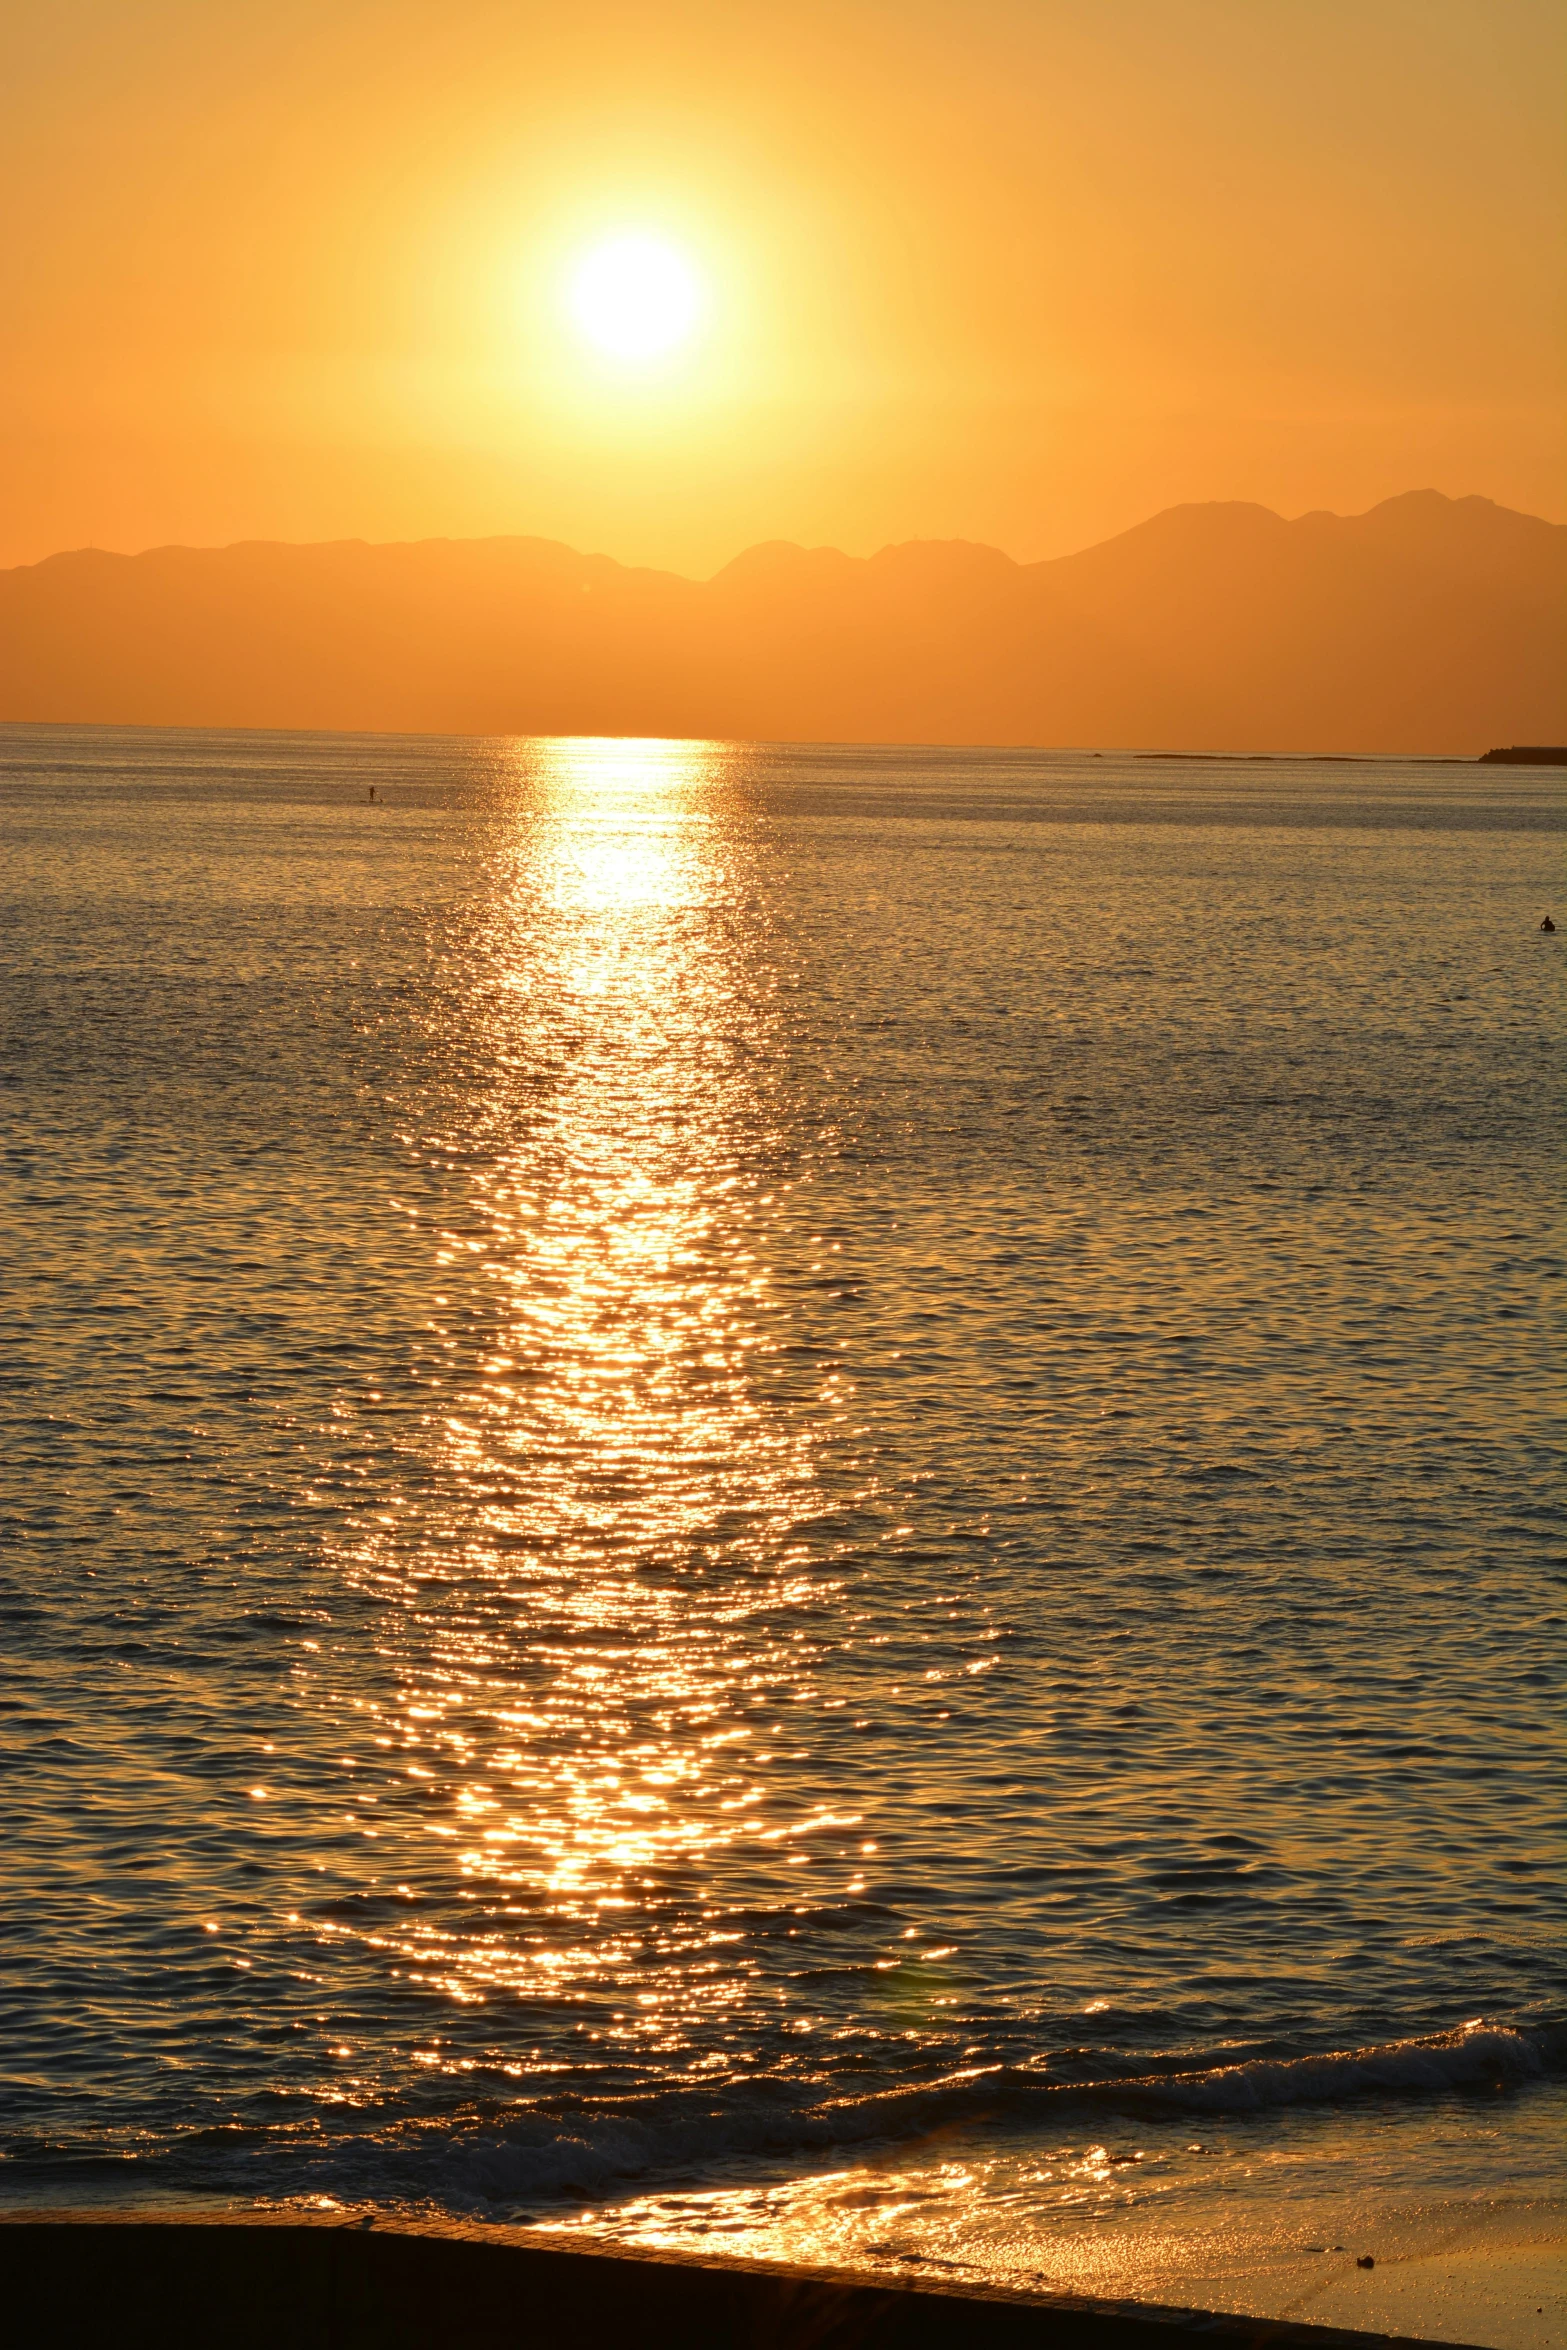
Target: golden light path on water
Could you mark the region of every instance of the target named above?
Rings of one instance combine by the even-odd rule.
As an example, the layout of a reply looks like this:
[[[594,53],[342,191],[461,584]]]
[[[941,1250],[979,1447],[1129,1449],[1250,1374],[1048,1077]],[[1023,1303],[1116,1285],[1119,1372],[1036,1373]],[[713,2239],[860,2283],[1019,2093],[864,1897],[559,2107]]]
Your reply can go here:
[[[398,1692],[380,1729],[418,1791],[449,1790],[450,1815],[429,1822],[477,1915],[400,1936],[411,1979],[468,2003],[500,1990],[609,1997],[588,2037],[667,2051],[744,1999],[751,1973],[724,1963],[738,1936],[703,1906],[701,1875],[723,1849],[749,1837],[774,1846],[849,1834],[855,1818],[822,1803],[768,1820],[752,1712],[801,1661],[777,1622],[824,1588],[787,1535],[813,1494],[812,1437],[840,1411],[838,1374],[813,1368],[797,1400],[758,1397],[754,1366],[771,1349],[769,1276],[755,1241],[790,1187],[769,1132],[767,1022],[736,968],[733,907],[756,892],[725,810],[726,750],[709,744],[566,741],[528,747],[512,829],[476,933],[461,939],[468,1052],[489,1060],[492,1082],[460,1103],[471,1170],[468,1219],[435,1235],[445,1283],[431,1337],[440,1409],[426,1417],[424,1478],[392,1540],[372,1534],[352,1563],[364,1591],[399,1598]]]

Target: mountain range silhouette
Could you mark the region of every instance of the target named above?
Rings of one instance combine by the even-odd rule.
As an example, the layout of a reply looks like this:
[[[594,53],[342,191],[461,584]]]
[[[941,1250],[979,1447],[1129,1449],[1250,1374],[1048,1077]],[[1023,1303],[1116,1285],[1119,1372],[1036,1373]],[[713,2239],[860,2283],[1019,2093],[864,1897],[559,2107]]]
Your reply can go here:
[[[158,549],[131,557],[84,549],[0,574],[0,718],[18,720],[497,734],[578,734],[1476,755],[1495,743],[1567,740],[1567,529],[1475,498],[1415,491],[1348,518],[1319,511],[1288,521],[1253,503],[1183,504],[1080,554],[1028,565],[968,541],[911,541],[865,559],[779,542],[752,547],[704,583],[527,538]]]

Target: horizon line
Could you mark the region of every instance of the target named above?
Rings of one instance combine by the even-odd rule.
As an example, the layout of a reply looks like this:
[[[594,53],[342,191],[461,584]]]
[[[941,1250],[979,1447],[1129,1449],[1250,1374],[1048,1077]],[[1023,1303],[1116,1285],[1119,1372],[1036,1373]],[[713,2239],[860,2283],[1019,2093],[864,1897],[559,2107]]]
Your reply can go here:
[[[1030,741],[870,740],[854,737],[821,737],[581,733],[471,732],[429,729],[349,727],[289,727],[63,719],[0,719],[0,735],[27,730],[85,733],[318,738],[385,741],[700,745],[707,748],[831,750],[856,753],[1027,754],[1043,757],[1196,764],[1323,764],[1500,765],[1496,751],[1547,747],[1494,745],[1485,753],[1225,751],[1197,751],[1125,745],[1053,744]]]

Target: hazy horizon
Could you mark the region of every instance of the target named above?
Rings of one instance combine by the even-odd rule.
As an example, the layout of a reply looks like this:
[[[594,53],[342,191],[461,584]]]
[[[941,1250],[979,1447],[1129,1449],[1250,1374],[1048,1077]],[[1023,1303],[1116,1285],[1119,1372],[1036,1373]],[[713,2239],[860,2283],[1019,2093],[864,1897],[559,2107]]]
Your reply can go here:
[[[540,537],[239,544],[217,549],[166,547],[128,556],[82,549],[0,574],[0,719],[473,734],[622,736],[787,741],[1080,744],[1185,750],[1474,755],[1501,744],[1567,739],[1567,682],[1560,656],[1567,614],[1567,529],[1475,497],[1455,501],[1426,489],[1345,518],[1319,510],[1289,521],[1253,503],[1215,502],[1169,508],[1108,541],[1031,566],[973,540],[910,540],[864,557],[773,538],[742,550],[705,581],[616,561]]]

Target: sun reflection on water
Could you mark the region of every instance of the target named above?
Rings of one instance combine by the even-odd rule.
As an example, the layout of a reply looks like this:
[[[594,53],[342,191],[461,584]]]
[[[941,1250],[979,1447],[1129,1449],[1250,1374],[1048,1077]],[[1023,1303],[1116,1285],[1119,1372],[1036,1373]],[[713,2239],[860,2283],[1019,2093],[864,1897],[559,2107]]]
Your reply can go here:
[[[454,949],[466,972],[461,1050],[487,1056],[487,1083],[464,1089],[465,1212],[439,1233],[427,1411],[398,1521],[364,1532],[352,1572],[389,1610],[396,1692],[379,1727],[406,1759],[406,1808],[445,1849],[444,1874],[466,1914],[413,1918],[395,1943],[414,1980],[465,2001],[499,1989],[625,2003],[598,2019],[607,2037],[675,2044],[685,2013],[716,2014],[746,1991],[702,1888],[705,1862],[763,1826],[768,1787],[748,1751],[754,1715],[801,1654],[778,1623],[822,1585],[790,1562],[788,1530],[812,1494],[811,1414],[759,1393],[755,1366],[774,1347],[765,1234],[788,1185],[769,1102],[767,1009],[748,990],[730,909],[746,893],[746,839],[727,805],[723,746],[573,741],[519,746],[513,821],[491,860],[496,883]]]
[[[451,1459],[472,1489],[500,1468],[513,1489],[486,1509],[485,1522],[509,1542],[549,1545],[562,1566],[621,1554],[633,1528],[646,1557],[691,1537],[732,1489],[741,1433],[758,1434],[744,1374],[763,1277],[736,1243],[734,1193],[745,1186],[751,1018],[738,998],[718,921],[727,879],[715,841],[716,756],[708,746],[571,744],[549,746],[540,778],[545,814],[522,849],[511,901],[496,908],[497,957],[514,999],[498,1023],[544,1077],[546,1111],[509,1136],[516,1088],[510,1069],[490,1110],[502,1145],[478,1182],[485,1237],[467,1243],[494,1287],[496,1346]],[[751,1463],[745,1486],[752,1504],[768,1480]]]

